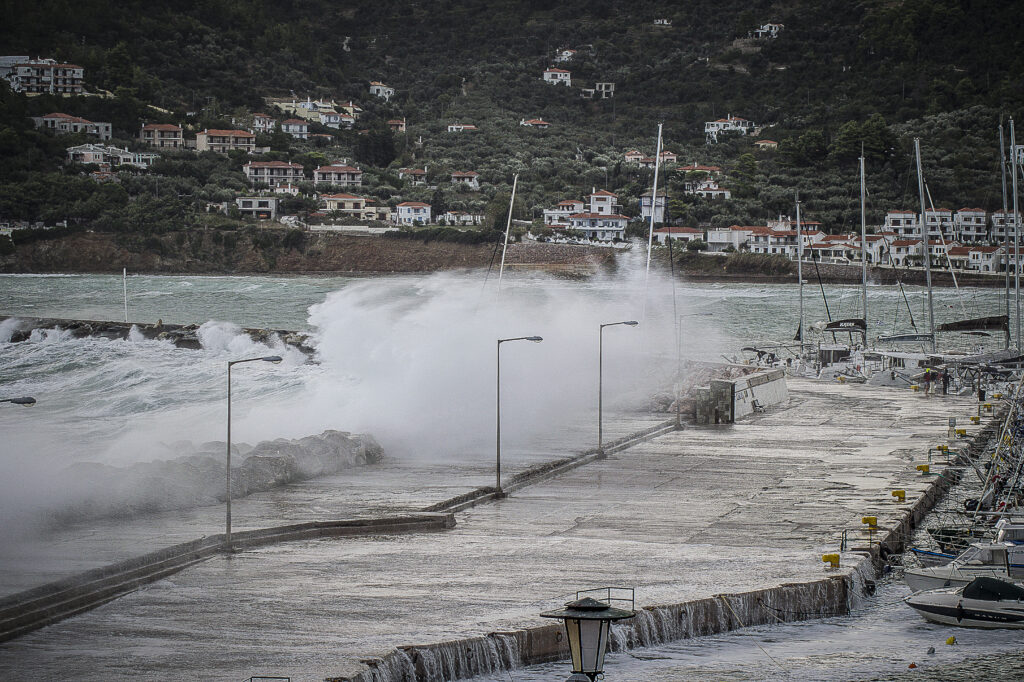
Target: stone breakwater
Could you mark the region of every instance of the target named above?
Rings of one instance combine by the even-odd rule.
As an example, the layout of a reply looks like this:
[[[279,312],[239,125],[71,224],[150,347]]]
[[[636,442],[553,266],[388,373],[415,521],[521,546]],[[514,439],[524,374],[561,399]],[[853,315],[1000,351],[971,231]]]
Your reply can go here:
[[[0,316],[0,322],[14,320],[15,324],[8,342],[18,343],[30,340],[33,334],[46,330],[61,330],[76,338],[95,337],[113,339],[130,339],[133,332],[148,340],[169,341],[179,348],[201,349],[199,334],[200,324],[181,325],[177,324],[103,321],[4,316]],[[252,328],[242,328],[241,332],[248,335],[254,342],[271,343],[277,339],[311,356],[315,353],[308,335],[296,331]]]
[[[57,484],[66,503],[54,513],[56,522],[106,517],[128,517],[139,514],[218,504],[225,500],[225,442],[212,441],[201,445],[196,452],[171,459],[140,463],[125,467],[83,462],[71,465],[58,475]],[[262,442],[247,451],[245,447],[233,447],[232,453],[239,465],[232,468],[232,498],[236,499],[291,483],[337,472],[347,468],[378,463],[383,457],[382,449],[373,436],[330,430],[317,435],[294,440],[281,439]],[[174,446],[188,450],[187,444],[179,443]]]

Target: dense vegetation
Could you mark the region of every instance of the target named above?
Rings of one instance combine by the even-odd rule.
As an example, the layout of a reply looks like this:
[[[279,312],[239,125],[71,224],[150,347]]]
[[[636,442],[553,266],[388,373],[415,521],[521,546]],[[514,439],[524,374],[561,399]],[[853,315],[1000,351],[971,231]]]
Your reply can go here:
[[[0,88],[0,217],[86,225],[98,230],[143,231],[207,224],[206,203],[227,201],[246,188],[239,157],[168,153],[149,173],[122,173],[120,185],[98,185],[63,164],[64,148],[87,138],[54,137],[34,131],[26,116],[59,111],[112,122],[124,145],[142,121],[187,123],[191,130],[227,126],[266,106],[264,96],[323,96],[355,101],[365,109],[355,131],[329,131],[334,140],[299,143],[279,134],[265,139],[277,158],[297,160],[309,170],[325,161],[351,158],[367,170],[365,192],[393,205],[404,200],[429,201],[435,215],[449,209],[487,212],[489,226],[499,221],[515,175],[519,176],[515,217],[532,219],[560,199],[581,197],[597,186],[619,193],[626,214],[638,214],[637,197],[653,180],[651,171],[622,163],[622,153],[633,148],[653,155],[656,123],[664,122],[665,146],[686,161],[723,166],[732,201],[704,201],[682,194],[685,173],[659,178],[670,195],[670,221],[676,224],[755,224],[792,211],[798,191],[805,216],[837,232],[859,224],[857,161],[863,143],[867,160],[870,220],[877,224],[887,209],[917,206],[911,155],[913,136],[922,140],[925,171],[936,206],[1000,208],[997,124],[1024,106],[1024,39],[1003,4],[994,0],[863,0],[755,0],[735,6],[704,0],[683,3],[615,0],[373,2],[233,0],[120,2],[42,0],[6,13],[0,39],[7,53],[58,57],[85,66],[88,90],[113,92],[114,97],[22,98]],[[715,145],[704,145],[703,123],[730,112],[768,126],[761,135],[781,142],[777,152],[756,151],[750,137],[730,137]],[[547,85],[539,77],[559,47],[579,50],[572,63],[573,89]],[[444,182],[455,170],[476,170],[483,178],[482,191],[472,193]],[[401,166],[425,166],[432,189],[407,186],[396,175]],[[583,100],[577,85],[591,88],[596,80],[616,82],[614,99]],[[776,40],[746,40],[749,31],[770,20],[786,26]],[[367,95],[369,80],[383,80],[398,89],[391,103]],[[538,117],[553,123],[548,131],[519,126],[520,119]],[[392,136],[384,121],[405,117],[409,132]],[[456,121],[476,124],[477,132],[448,133],[445,126]],[[312,206],[297,199],[289,208],[308,211]],[[655,18],[671,19],[671,27],[653,26]]]

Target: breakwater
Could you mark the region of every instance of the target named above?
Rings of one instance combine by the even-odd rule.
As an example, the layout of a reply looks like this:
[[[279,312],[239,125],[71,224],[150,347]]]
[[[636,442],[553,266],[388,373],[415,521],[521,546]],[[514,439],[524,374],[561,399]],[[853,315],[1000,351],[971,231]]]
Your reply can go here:
[[[169,324],[158,321],[149,323],[102,321],[0,315],[0,323],[11,321],[7,327],[10,332],[9,338],[0,340],[12,343],[19,343],[31,340],[34,334],[39,334],[49,330],[59,330],[75,338],[93,337],[125,340],[133,337],[150,340],[167,341],[180,348],[199,350],[202,346],[199,336],[200,324]],[[254,328],[242,328],[241,332],[250,337],[254,342],[270,344],[276,339],[311,356],[315,353],[307,334],[289,330]]]

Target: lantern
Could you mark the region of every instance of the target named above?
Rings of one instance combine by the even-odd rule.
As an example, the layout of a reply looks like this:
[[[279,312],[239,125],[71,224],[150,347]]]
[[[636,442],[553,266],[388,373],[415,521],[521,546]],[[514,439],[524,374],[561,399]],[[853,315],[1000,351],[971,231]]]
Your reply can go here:
[[[542,613],[542,617],[564,619],[570,651],[574,676],[569,680],[584,679],[595,680],[603,671],[604,658],[607,648],[611,622],[634,617],[634,612],[612,607],[605,603],[589,597],[565,604],[566,609]],[[587,678],[577,677],[583,675]]]

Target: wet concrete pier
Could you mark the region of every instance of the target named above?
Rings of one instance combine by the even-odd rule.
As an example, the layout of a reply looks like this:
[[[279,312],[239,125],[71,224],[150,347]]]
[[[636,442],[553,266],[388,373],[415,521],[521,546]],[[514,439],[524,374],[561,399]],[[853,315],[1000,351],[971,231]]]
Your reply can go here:
[[[537,614],[558,605],[583,588],[613,585],[636,586],[638,606],[670,603],[797,582],[819,581],[827,575],[820,554],[837,551],[844,528],[855,545],[867,545],[860,517],[874,515],[883,529],[891,528],[936,481],[915,470],[935,445],[946,442],[948,417],[965,425],[978,406],[973,400],[859,386],[790,381],[790,401],[734,425],[695,427],[667,434],[518,491],[506,499],[458,512],[456,527],[443,533],[302,541],[217,556],[99,608],[0,646],[0,667],[28,680],[72,676],[78,679],[245,679],[254,675],[280,675],[302,680],[355,675],[367,669],[364,660],[387,655],[398,646],[437,642],[542,624]],[[355,516],[415,511],[491,481],[489,462],[481,458],[440,464],[396,462],[295,485],[238,502],[240,523],[253,525],[331,515]],[[221,509],[210,509],[66,531],[22,548],[22,567],[10,559],[3,564],[7,594],[42,580],[26,569],[31,564],[53,565],[49,578],[110,561],[111,555],[194,537],[218,527]],[[588,444],[588,425],[579,425],[512,459],[513,470],[564,454],[572,441],[580,451]],[[605,428],[613,437],[659,422],[658,415],[618,415]],[[861,557],[847,552],[840,574]],[[907,502],[900,504],[890,493],[905,489]]]

